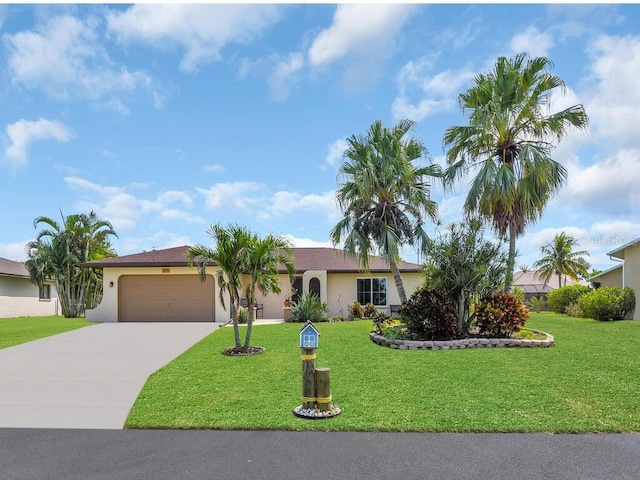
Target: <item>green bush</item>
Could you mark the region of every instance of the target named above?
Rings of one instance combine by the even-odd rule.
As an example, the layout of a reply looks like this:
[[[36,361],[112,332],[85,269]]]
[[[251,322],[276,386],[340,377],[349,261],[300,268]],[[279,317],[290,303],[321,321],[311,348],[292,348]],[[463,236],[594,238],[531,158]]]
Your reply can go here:
[[[373,318],[377,316],[379,312],[377,308],[371,303],[368,303],[364,306],[363,311],[363,317],[361,318]]]
[[[358,319],[363,318],[364,314],[364,310],[362,306],[358,301],[354,301],[353,303],[348,306],[349,317],[352,319]]]
[[[427,286],[423,286],[418,288],[400,309],[399,314],[407,329],[407,333],[413,338],[420,340],[449,340],[455,337],[457,332],[457,310],[454,301],[444,293],[434,290]]]
[[[621,320],[634,311],[635,307],[635,293],[630,287],[624,287],[610,286],[596,289],[586,294],[579,298],[578,304],[583,314],[586,318],[592,318],[599,321]]]
[[[533,297],[529,299],[529,308],[534,311],[534,312],[539,313],[542,311],[545,306],[545,300],[542,298],[537,297]]]
[[[518,299],[523,302],[525,301],[525,292],[523,287],[516,285],[512,287],[512,289],[511,294]]]
[[[577,303],[575,303],[566,307],[565,311],[566,315],[573,317],[583,317],[583,315],[582,311]]]
[[[475,324],[479,329],[480,333],[486,335],[493,337],[508,337],[512,334],[521,330],[529,316],[529,313],[522,301],[509,293],[499,292],[481,299],[475,306]]]
[[[249,323],[248,322],[249,312],[247,308],[241,306],[237,308],[236,317],[238,321],[238,323],[243,324]]]
[[[321,302],[320,298],[316,295],[311,293],[305,293],[300,297],[298,301],[293,304],[291,312],[291,322],[305,322],[309,320],[313,322],[323,322],[328,320],[328,307],[326,303]]]
[[[569,305],[577,303],[579,298],[583,295],[591,291],[591,287],[580,285],[572,285],[563,287],[553,290],[548,294],[547,301],[549,307],[553,312],[560,313],[566,313],[566,309]]]

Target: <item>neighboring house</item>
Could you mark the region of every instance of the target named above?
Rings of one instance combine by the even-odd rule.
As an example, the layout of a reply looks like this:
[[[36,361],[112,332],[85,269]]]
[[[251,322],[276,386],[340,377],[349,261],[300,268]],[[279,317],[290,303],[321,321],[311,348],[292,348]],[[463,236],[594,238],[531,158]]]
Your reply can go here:
[[[588,279],[594,287],[616,286],[633,288],[637,301],[640,301],[640,239],[636,239],[606,254],[613,260],[618,259],[620,263]],[[640,320],[640,309],[636,307],[633,318],[635,320]]]
[[[563,276],[561,285],[559,283],[557,275],[553,275],[545,285],[544,281],[539,277],[539,271],[535,270],[525,272],[521,271],[514,272],[514,280],[513,285],[521,287],[524,291],[525,295],[525,301],[529,301],[533,297],[541,299],[546,299],[547,294],[560,286],[582,284],[587,284],[583,282],[576,282],[569,278]]]
[[[0,318],[5,318],[27,316],[47,316],[59,314],[59,309],[57,296],[53,282],[47,282],[41,290],[31,282],[29,274],[24,264],[0,257]]]
[[[214,264],[208,268],[206,282],[201,282],[195,267],[189,267],[186,258],[188,245],[89,262],[88,266],[103,269],[103,300],[97,308],[86,312],[87,321],[115,322],[138,321],[209,321],[226,322],[230,316],[228,294],[223,293],[227,310],[223,308],[219,298],[219,288],[215,281],[216,268]],[[296,274],[294,286],[300,293],[311,292],[318,294],[321,300],[328,304],[330,316],[348,316],[347,306],[357,300],[364,304],[372,301],[381,311],[389,313],[391,306],[400,304],[396,287],[387,264],[379,257],[371,257],[369,271],[365,274],[352,259],[344,258],[342,250],[327,248],[293,248]],[[262,318],[280,319],[284,317],[283,303],[290,289],[289,277],[283,269],[280,275],[281,295],[270,294],[264,298],[259,292],[257,300],[262,306]],[[406,291],[408,296],[424,280],[419,265],[401,261],[399,265]]]

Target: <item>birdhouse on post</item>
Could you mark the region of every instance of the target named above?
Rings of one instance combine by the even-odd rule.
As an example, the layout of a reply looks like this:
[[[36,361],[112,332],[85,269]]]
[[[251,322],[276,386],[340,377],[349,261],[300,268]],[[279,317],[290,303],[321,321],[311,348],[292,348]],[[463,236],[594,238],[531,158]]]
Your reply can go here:
[[[318,348],[319,342],[319,332],[311,322],[312,321],[307,321],[303,327],[300,332],[300,348],[307,349],[314,349]]]

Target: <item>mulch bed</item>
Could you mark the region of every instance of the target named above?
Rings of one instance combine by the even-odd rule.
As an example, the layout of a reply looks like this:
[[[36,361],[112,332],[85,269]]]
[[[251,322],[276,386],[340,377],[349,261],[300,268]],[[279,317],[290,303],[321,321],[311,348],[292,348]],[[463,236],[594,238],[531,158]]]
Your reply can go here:
[[[247,352],[241,352],[236,351],[235,347],[229,347],[222,350],[222,354],[229,356],[248,356],[261,354],[265,351],[265,347],[255,346],[250,346]]]

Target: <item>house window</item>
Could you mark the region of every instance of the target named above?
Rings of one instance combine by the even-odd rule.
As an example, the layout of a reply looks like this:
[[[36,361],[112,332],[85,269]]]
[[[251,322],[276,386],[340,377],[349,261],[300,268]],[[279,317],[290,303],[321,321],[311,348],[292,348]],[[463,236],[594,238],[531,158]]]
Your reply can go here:
[[[44,285],[41,285],[43,286],[39,288],[39,299],[42,300],[50,300],[51,298],[51,285],[47,284]]]
[[[376,306],[387,306],[387,278],[368,278],[366,279],[357,279],[357,300],[362,305],[366,305],[367,303],[371,303]]]

